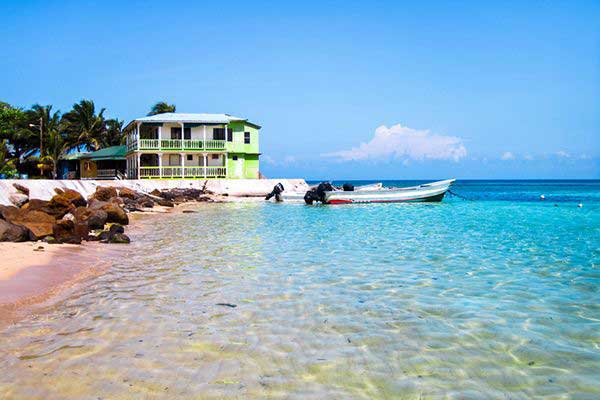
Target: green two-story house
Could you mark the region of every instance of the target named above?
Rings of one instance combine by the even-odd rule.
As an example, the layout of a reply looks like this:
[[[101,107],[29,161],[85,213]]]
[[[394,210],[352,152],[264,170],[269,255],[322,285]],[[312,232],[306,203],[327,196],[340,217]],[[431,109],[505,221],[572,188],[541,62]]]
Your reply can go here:
[[[125,128],[127,143],[126,163],[127,167],[127,177],[131,179],[207,179],[212,178],[255,179],[259,177],[259,126],[244,119],[225,114],[200,114],[165,113],[134,119]]]

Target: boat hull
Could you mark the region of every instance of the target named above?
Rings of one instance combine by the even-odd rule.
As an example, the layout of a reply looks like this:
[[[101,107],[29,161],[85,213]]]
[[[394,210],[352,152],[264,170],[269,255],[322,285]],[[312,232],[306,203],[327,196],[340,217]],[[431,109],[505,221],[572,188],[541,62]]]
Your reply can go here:
[[[454,180],[447,180],[413,187],[388,190],[383,190],[364,192],[327,192],[325,198],[325,203],[334,205],[337,204],[357,204],[380,203],[429,202],[441,202]]]

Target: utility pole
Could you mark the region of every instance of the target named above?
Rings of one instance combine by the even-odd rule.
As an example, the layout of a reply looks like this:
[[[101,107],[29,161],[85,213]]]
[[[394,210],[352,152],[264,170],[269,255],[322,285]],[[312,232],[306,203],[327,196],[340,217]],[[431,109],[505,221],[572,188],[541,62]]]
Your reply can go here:
[[[43,166],[41,161],[43,154],[43,117],[40,117],[39,121],[39,125],[37,125],[39,129],[40,135],[40,154],[39,158],[40,170],[40,175],[43,176]],[[35,124],[31,124],[28,126],[32,127],[36,127],[36,126]]]

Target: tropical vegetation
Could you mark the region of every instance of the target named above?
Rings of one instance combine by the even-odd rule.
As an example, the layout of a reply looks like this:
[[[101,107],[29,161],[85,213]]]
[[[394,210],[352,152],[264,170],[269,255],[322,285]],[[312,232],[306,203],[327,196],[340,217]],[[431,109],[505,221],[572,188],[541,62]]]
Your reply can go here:
[[[124,144],[125,136],[123,132],[124,121],[117,118],[106,118],[106,108],[98,108],[92,100],[83,99],[73,105],[72,109],[65,113],[53,109],[52,105],[33,104],[28,110],[0,101],[0,177],[13,177],[21,174],[57,178],[58,162],[66,155],[74,152],[93,151],[112,146]],[[175,111],[175,105],[162,101],[151,106],[149,115]]]

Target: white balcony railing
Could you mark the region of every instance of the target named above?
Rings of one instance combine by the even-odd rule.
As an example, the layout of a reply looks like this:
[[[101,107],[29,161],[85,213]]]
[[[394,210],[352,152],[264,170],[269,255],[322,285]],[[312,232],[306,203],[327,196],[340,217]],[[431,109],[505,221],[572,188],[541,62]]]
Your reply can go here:
[[[140,168],[140,179],[180,179],[185,178],[187,179],[202,178],[206,179],[211,178],[225,178],[227,174],[227,167],[213,166],[204,167],[200,166],[188,166],[184,167],[178,166],[166,166],[162,167],[154,166],[144,166]]]
[[[117,170],[115,169],[98,169],[97,172],[96,177],[100,179],[113,178],[115,178],[117,175]]]
[[[226,140],[197,140],[165,139],[139,139],[139,149],[142,150],[172,151],[183,150],[224,150],[226,146]],[[128,150],[132,151],[137,149],[136,141],[134,140],[128,144]]]

